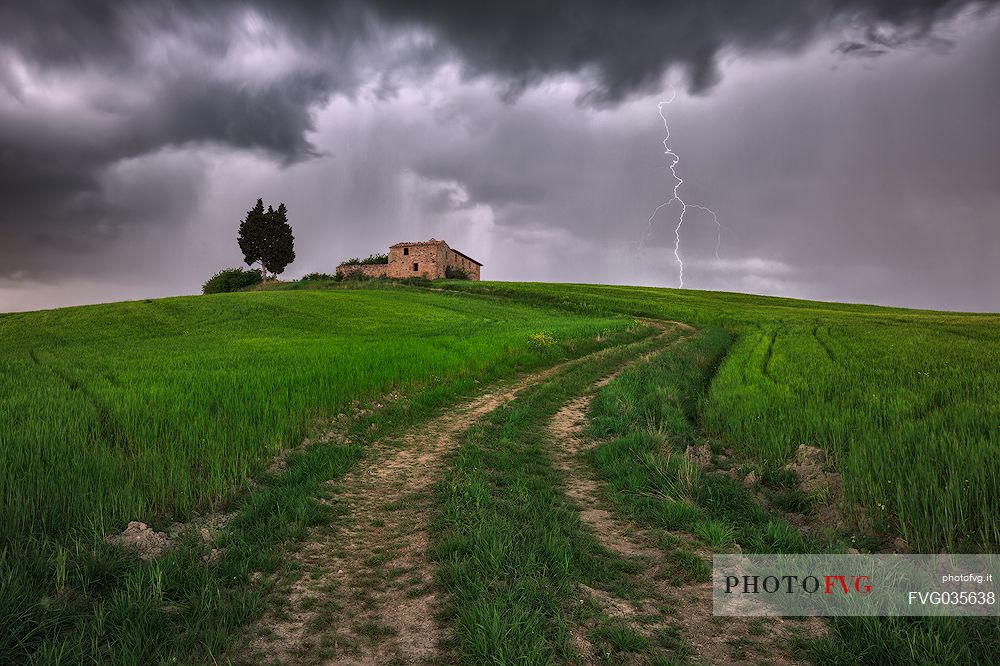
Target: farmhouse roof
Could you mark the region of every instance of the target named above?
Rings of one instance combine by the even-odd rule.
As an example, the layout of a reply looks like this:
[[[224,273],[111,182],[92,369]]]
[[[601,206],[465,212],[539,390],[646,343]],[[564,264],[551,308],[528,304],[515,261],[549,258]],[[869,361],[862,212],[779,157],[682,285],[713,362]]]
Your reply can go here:
[[[483,266],[483,264],[463,253],[449,246],[445,241],[432,238],[427,241],[405,242],[401,242],[391,245],[390,248],[420,246],[443,245],[447,247],[460,256],[474,263],[479,266]]]
[[[417,246],[440,245],[448,245],[445,241],[432,238],[428,241],[400,242],[392,245],[389,247]]]

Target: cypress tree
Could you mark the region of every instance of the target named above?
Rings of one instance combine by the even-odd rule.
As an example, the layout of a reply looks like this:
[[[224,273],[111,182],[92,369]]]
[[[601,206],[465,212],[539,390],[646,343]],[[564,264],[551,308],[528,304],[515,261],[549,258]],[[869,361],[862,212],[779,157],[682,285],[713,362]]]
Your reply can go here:
[[[295,260],[294,245],[294,237],[287,216],[287,209],[284,203],[280,203],[277,211],[270,205],[265,212],[262,198],[258,198],[254,207],[248,211],[246,217],[240,224],[237,240],[247,266],[260,263],[263,281],[267,280],[269,271],[275,275],[282,273],[288,264]]]

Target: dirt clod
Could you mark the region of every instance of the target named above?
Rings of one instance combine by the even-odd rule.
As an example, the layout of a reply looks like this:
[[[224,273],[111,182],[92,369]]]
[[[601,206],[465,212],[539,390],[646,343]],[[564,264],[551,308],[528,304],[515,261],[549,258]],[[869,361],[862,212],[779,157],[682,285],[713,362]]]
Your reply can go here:
[[[690,445],[686,448],[685,453],[686,458],[692,462],[700,468],[708,468],[712,463],[712,454],[711,447],[707,444],[702,444],[698,445]]]
[[[789,463],[785,468],[794,472],[801,490],[808,493],[821,491],[829,493],[831,497],[839,494],[842,486],[842,481],[839,474],[827,468],[827,458],[826,453],[823,449],[803,444],[797,448],[793,462]]]
[[[157,532],[150,528],[144,523],[132,520],[121,534],[107,537],[108,543],[119,546],[136,553],[143,560],[150,560],[160,555],[171,543],[166,533]]]

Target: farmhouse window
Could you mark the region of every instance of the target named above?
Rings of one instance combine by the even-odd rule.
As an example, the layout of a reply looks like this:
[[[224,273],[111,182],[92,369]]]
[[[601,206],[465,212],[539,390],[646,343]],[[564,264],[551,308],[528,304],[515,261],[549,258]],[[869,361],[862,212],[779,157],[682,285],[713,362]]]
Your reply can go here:
[[[419,263],[415,262],[413,264],[413,271],[418,271],[418,264]]]
[[[404,246],[403,251],[404,256],[408,256],[409,254],[409,248]]]

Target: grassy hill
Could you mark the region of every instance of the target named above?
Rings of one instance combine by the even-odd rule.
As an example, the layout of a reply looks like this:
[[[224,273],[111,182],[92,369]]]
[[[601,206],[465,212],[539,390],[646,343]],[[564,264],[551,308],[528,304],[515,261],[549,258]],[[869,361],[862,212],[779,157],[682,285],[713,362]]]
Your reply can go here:
[[[621,317],[596,318],[453,295],[384,289],[295,292],[255,292],[122,303],[0,316],[0,335],[6,342],[0,353],[0,482],[5,490],[0,536],[59,535],[78,530],[108,534],[133,519],[165,512],[179,520],[246,485],[280,451],[301,441],[312,421],[339,413],[355,400],[369,400],[396,390],[416,392],[462,378],[483,381],[552,360],[582,340],[629,323]],[[547,332],[561,344],[550,348],[530,343],[529,334]]]
[[[697,344],[678,347],[675,355],[701,359],[687,382],[689,423],[678,442],[695,431],[732,451],[741,464],[762,476],[781,468],[801,443],[822,447],[844,479],[843,508],[863,545],[875,549],[900,536],[912,552],[988,551],[1000,544],[1000,402],[1000,316],[919,311],[707,292],[628,287],[445,281],[429,289],[291,284],[267,291],[156,300],[0,315],[0,483],[4,511],[0,517],[0,653],[47,663],[94,658],[135,662],[196,653],[205,658],[227,647],[234,629],[259,616],[268,590],[248,589],[250,573],[280,568],[282,543],[304,537],[307,528],[332,518],[313,498],[320,484],[360,464],[368,442],[426,418],[501,379],[603,348],[625,348],[654,332],[635,317],[688,322],[714,340],[710,360]],[[124,556],[103,540],[135,519],[159,527],[222,509],[236,516],[225,538],[226,557],[216,567],[203,566],[204,548],[194,541],[151,565]],[[298,446],[314,426],[377,401],[385,408],[357,422],[345,446],[311,446],[294,454],[287,472],[264,473],[275,455]],[[676,389],[659,385],[652,402],[672,400]],[[628,413],[608,400],[598,401],[606,412]]]
[[[738,337],[714,378],[702,407],[703,427],[764,468],[784,464],[800,443],[825,448],[845,478],[849,506],[877,532],[898,532],[914,552],[969,551],[996,548],[1000,539],[1000,467],[988,461],[1000,451],[1000,329],[1000,315],[951,313],[807,301],[727,293],[590,285],[507,283],[448,283],[451,289],[551,304],[603,316],[613,312],[723,327]]]

